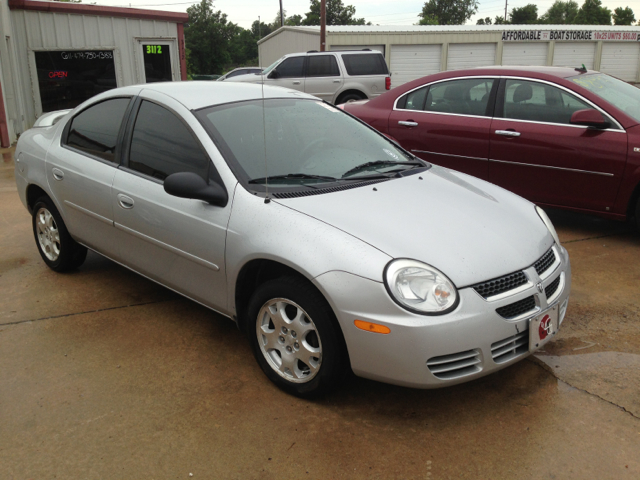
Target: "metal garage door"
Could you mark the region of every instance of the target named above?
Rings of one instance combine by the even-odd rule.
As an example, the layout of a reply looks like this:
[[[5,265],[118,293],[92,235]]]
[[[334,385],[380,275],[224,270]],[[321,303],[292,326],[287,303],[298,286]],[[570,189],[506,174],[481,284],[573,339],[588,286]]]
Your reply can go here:
[[[490,66],[495,65],[495,61],[496,43],[476,43],[474,44],[450,44],[448,49],[447,70],[454,70],[484,66]]]
[[[441,60],[441,45],[391,45],[391,51],[390,68],[392,76],[392,87],[396,87],[409,81],[428,75],[440,72]]]
[[[631,42],[627,43],[605,43],[603,45],[600,70],[626,81],[637,81],[640,55],[640,44]]]
[[[546,65],[547,61],[548,43],[544,42],[540,43],[507,43],[505,42],[503,46],[503,52],[502,65]]]
[[[385,45],[331,45],[330,48],[331,51],[342,50],[358,50],[369,49],[373,51],[378,51],[385,55]]]
[[[565,43],[555,42],[554,52],[553,65],[558,66],[580,67],[583,63],[588,69],[593,69],[596,47],[596,43]]]

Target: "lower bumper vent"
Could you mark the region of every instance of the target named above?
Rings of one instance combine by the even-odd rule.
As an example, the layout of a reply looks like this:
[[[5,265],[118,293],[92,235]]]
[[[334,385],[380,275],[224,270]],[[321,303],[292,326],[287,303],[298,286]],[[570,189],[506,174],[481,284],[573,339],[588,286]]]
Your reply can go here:
[[[504,318],[509,319],[517,317],[522,314],[532,310],[536,308],[534,296],[531,296],[526,298],[508,305],[496,309],[497,313]]]
[[[448,355],[433,357],[427,361],[427,365],[431,373],[438,378],[445,380],[449,380],[473,374],[481,371],[481,366],[482,362],[479,350],[470,350]]]
[[[515,335],[494,343],[491,346],[492,357],[495,363],[505,363],[528,352],[529,348],[528,344],[529,336],[529,332],[528,329]]]

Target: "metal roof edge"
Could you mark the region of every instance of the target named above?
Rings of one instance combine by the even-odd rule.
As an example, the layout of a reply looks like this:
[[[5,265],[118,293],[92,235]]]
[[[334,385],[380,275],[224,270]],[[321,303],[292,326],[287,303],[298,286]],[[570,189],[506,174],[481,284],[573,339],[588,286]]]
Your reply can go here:
[[[297,31],[303,33],[314,35],[320,35],[320,27],[310,26],[285,26],[279,28],[273,32],[259,40],[258,40],[257,44],[259,45],[269,39],[285,31]]]
[[[190,16],[186,13],[130,8],[116,7],[97,5],[63,2],[59,2],[36,0],[8,0],[9,9],[14,10],[22,10],[41,11],[53,13],[104,16],[156,20],[179,23],[186,23]]]

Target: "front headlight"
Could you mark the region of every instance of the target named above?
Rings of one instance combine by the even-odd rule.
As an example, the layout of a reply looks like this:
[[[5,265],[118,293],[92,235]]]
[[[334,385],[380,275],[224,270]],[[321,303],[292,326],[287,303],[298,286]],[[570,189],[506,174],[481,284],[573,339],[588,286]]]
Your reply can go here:
[[[430,315],[436,315],[449,312],[457,306],[458,302],[457,290],[451,281],[440,271],[424,263],[415,260],[405,259],[396,259],[387,264],[383,275],[386,287],[392,299],[404,308],[415,313]]]
[[[554,239],[557,245],[560,245],[560,241],[556,231],[551,221],[544,210],[536,205],[536,211],[540,217],[543,222],[546,226]]]

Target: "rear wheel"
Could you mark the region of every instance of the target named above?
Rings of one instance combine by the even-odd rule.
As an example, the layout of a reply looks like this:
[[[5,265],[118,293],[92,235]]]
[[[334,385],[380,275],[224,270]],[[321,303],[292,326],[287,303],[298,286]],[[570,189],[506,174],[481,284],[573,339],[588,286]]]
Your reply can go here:
[[[330,307],[320,293],[303,280],[292,277],[284,277],[267,282],[259,287],[253,295],[249,304],[248,313],[250,321],[248,331],[253,352],[260,366],[269,379],[283,390],[298,396],[308,397],[320,395],[336,388],[349,370],[345,346],[334,315]]]
[[[68,271],[78,268],[85,260],[87,253],[87,248],[79,244],[70,236],[60,215],[52,201],[47,197],[43,196],[36,201],[33,208],[32,225],[37,247],[42,258],[49,268],[58,272]]]

